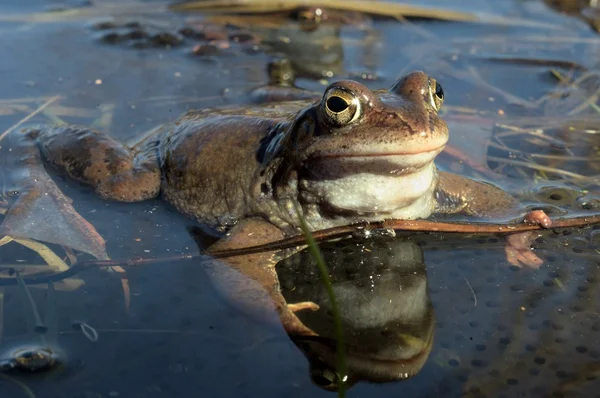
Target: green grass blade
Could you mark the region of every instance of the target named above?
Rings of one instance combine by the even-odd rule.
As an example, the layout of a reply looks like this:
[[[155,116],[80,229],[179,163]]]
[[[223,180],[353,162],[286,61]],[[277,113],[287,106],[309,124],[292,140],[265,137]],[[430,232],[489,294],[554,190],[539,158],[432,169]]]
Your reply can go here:
[[[301,228],[304,234],[311,253],[316,262],[321,274],[321,278],[325,286],[332,309],[336,336],[336,343],[337,367],[336,371],[338,378],[338,397],[345,397],[345,383],[347,379],[347,370],[344,346],[344,337],[341,317],[329,276],[328,269],[321,251],[309,229],[303,217],[298,213]]]

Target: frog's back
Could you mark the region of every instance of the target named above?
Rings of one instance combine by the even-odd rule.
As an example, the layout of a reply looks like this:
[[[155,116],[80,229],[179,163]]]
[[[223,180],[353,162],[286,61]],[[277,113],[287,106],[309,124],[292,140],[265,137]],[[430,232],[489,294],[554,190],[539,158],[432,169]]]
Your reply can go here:
[[[159,149],[163,179],[161,188],[164,198],[182,212],[195,218],[202,223],[214,226],[226,225],[249,214],[250,210],[251,192],[255,173],[260,165],[256,155],[262,140],[278,124],[306,105],[305,101],[294,102],[242,108],[207,109],[199,111],[190,111],[164,129],[159,145]]]

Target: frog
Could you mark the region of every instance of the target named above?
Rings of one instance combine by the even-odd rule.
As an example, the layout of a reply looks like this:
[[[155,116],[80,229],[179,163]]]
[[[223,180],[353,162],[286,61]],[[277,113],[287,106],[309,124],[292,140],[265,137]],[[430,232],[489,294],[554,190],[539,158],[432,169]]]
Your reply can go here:
[[[0,161],[12,160],[19,173],[6,173],[20,180],[19,185],[9,180],[8,187],[15,186],[13,203],[0,226],[0,235],[21,236],[64,245],[91,254],[100,259],[107,258],[104,241],[92,225],[79,214],[48,173],[47,168],[89,187],[103,199],[124,202],[136,202],[161,197],[181,213],[193,219],[217,240],[204,251],[208,254],[271,243],[300,233],[303,221],[311,232],[354,223],[397,219],[414,220],[439,215],[463,214],[477,219],[508,220],[522,216],[523,210],[516,198],[494,185],[436,169],[434,160],[444,150],[449,138],[448,127],[439,114],[444,101],[444,91],[436,79],[421,71],[414,71],[399,78],[387,89],[372,90],[358,81],[341,80],[330,83],[319,97],[270,103],[192,110],[148,133],[132,146],[126,146],[103,132],[79,125],[37,126],[10,133],[0,144]],[[298,312],[316,310],[319,306],[310,301],[290,303],[283,297],[276,269],[278,262],[302,248],[273,250],[213,259],[203,266],[216,290],[227,295],[232,305],[259,322],[280,327],[290,336],[312,338],[318,334],[298,319]],[[515,261],[535,263],[540,259],[528,249],[529,240],[521,239],[508,245]],[[386,362],[404,363],[406,358],[387,358]],[[405,372],[388,374],[389,379],[405,377]]]
[[[18,162],[30,170],[29,185],[19,191],[20,195],[0,226],[0,234],[19,235],[45,239],[69,236],[69,242],[59,242],[99,257],[105,257],[104,244],[92,225],[78,215],[61,192],[44,173],[43,164],[91,188],[103,199],[125,202],[143,201],[160,196],[182,213],[198,221],[209,233],[219,237],[223,234],[235,235],[236,230],[245,230],[241,223],[265,224],[278,231],[272,236],[289,236],[300,232],[300,217],[314,231],[359,222],[380,221],[386,219],[424,219],[436,214],[463,214],[482,219],[506,219],[520,210],[519,202],[499,187],[436,169],[434,160],[447,144],[449,136],[448,127],[439,114],[444,101],[444,92],[438,81],[420,70],[398,78],[389,89],[371,90],[357,81],[342,80],[331,83],[319,99],[276,102],[242,107],[233,106],[189,111],[174,121],[163,125],[129,148],[103,132],[79,125],[41,126],[25,129],[8,144],[20,147]],[[65,216],[61,233],[47,231],[27,219],[41,198],[51,197]],[[537,256],[521,246],[516,259],[526,264],[538,261]]]

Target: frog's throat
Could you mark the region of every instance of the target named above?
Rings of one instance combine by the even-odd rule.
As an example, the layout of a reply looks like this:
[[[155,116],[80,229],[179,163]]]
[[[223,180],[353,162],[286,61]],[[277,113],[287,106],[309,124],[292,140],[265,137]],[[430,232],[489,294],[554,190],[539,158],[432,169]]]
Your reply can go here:
[[[431,215],[434,207],[433,196],[437,182],[437,171],[432,161],[419,168],[415,165],[403,173],[374,173],[364,172],[329,174],[319,174],[317,169],[314,175],[303,178],[299,183],[299,187],[304,192],[308,202],[324,204],[329,209],[341,214],[362,216],[366,219],[374,219],[391,218],[406,219],[425,218]]]

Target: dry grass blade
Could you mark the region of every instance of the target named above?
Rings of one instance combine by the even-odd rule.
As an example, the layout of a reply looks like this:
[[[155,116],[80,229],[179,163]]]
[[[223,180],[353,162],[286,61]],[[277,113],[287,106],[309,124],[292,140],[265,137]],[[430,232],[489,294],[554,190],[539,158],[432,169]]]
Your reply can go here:
[[[526,167],[540,171],[549,172],[568,177],[573,179],[582,180],[594,180],[594,177],[590,177],[564,170],[528,162],[520,161],[512,159],[506,159],[498,157],[492,156],[488,156],[488,160],[497,162]]]
[[[18,283],[20,293],[21,293],[23,301],[29,304],[30,311],[25,311],[26,318],[27,322],[27,327],[28,331],[35,333],[40,333],[40,337],[43,343],[45,343],[45,339],[43,334],[41,334],[41,331],[46,329],[36,304],[27,286],[19,272],[17,271],[15,277]]]
[[[170,10],[181,11],[202,11],[208,13],[250,14],[290,12],[299,8],[314,7],[321,7],[338,11],[357,12],[381,17],[396,18],[421,18],[460,22],[474,22],[507,26],[516,26],[534,28],[555,29],[563,29],[560,25],[518,18],[495,15],[477,14],[441,8],[425,7],[416,5],[385,1],[312,0],[293,1],[267,0],[205,0],[173,4]]]
[[[46,245],[27,238],[20,238],[5,236],[0,241],[0,246],[13,241],[22,245],[36,252],[48,265],[56,273],[67,271],[70,267],[50,249]],[[74,290],[81,287],[85,283],[80,279],[74,278],[62,280],[62,287],[67,290]]]
[[[69,262],[69,263],[71,266],[77,264],[78,260],[77,257],[72,249],[68,247],[63,246],[63,250],[64,249],[66,254],[66,258],[68,258]]]
[[[27,97],[8,99],[0,99],[0,105],[17,105],[31,103],[38,103],[41,101],[47,101],[54,97],[48,96],[42,96],[40,97]]]
[[[24,277],[34,276],[41,273],[48,273],[48,264],[35,264],[13,263],[0,263],[0,272],[13,270],[14,269],[18,269]],[[1,276],[0,278],[5,278],[5,276]]]
[[[60,96],[54,96],[47,100],[47,101],[34,111],[9,128],[0,135],[0,140],[1,142],[4,138],[6,136],[24,123],[28,121],[36,115],[41,112],[49,106],[56,101],[62,97]]]
[[[183,3],[172,5],[170,9],[178,11],[196,11],[230,13],[264,13],[285,12],[304,7],[320,7],[343,11],[357,12],[394,18],[401,17],[414,17],[455,21],[475,21],[480,20],[475,14],[438,8],[433,8],[383,1],[374,1],[318,0],[288,1],[272,0],[249,1],[245,0],[231,0],[227,1],[217,0],[208,0]]]
[[[106,15],[133,16],[139,17],[140,14],[147,14],[164,12],[165,6],[159,3],[144,3],[142,10],[139,1],[116,1],[112,2],[105,1],[101,2],[96,2],[93,7],[77,7],[61,11],[32,13],[6,13],[0,14],[0,22],[42,23],[61,23],[67,21],[87,20],[91,18],[106,17]]]
[[[57,272],[65,271],[70,267],[61,259],[51,250],[45,245],[27,238],[21,238],[11,237],[12,240],[34,251],[39,254],[46,263]]]
[[[0,287],[0,344],[2,344],[4,339],[4,289]]]
[[[130,308],[131,298],[131,293],[128,279],[126,270],[120,266],[113,266],[109,268],[113,271],[118,273],[121,277],[121,285],[123,290],[125,311],[128,313]]]
[[[83,118],[90,118],[94,117],[97,113],[96,109],[83,108],[73,107],[58,105],[53,105],[46,110],[53,115],[58,116],[76,117]]]
[[[102,112],[100,117],[92,122],[91,127],[106,131],[109,131],[111,126],[112,126],[114,113],[115,109],[115,104],[103,104],[98,107]]]
[[[44,310],[45,319],[46,325],[48,329],[46,333],[46,337],[51,344],[56,344],[58,337],[58,319],[56,305],[56,292],[53,282],[49,282],[47,286],[47,292],[45,305]]]
[[[28,113],[32,111],[30,107],[28,105],[24,104],[0,104],[0,116],[7,116],[12,115],[16,113]]]
[[[30,388],[22,382],[16,379],[4,374],[0,373],[0,380],[16,384],[23,392],[28,398],[36,398],[36,396]]]

